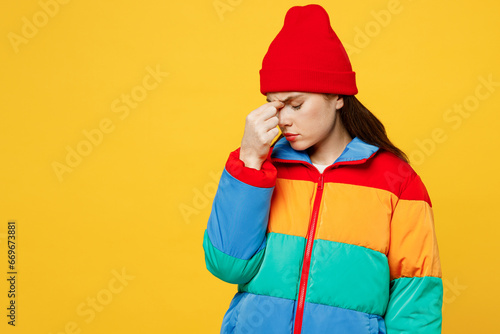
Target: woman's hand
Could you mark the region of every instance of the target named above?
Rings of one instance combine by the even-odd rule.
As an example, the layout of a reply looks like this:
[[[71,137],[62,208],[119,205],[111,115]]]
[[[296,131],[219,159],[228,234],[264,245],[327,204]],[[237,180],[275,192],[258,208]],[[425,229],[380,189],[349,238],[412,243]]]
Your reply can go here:
[[[284,103],[278,101],[274,101],[265,104],[254,110],[247,115],[246,120],[244,134],[242,139],[239,158],[244,162],[245,166],[259,170],[268,155],[271,144],[273,140],[279,133],[277,126],[278,124],[278,110],[284,106]]]

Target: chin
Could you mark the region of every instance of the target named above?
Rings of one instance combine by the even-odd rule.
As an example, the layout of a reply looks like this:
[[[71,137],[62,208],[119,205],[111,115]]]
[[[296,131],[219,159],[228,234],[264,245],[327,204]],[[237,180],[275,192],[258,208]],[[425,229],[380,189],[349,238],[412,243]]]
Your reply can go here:
[[[291,147],[295,150],[300,151],[306,150],[306,149],[310,147],[310,145],[308,145],[305,143],[298,141],[300,142],[295,142],[289,142]]]

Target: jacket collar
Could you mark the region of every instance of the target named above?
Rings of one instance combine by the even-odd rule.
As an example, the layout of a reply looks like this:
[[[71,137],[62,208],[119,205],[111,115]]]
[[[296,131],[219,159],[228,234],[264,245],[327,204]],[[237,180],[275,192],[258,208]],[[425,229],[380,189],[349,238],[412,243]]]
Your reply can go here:
[[[342,162],[350,162],[355,163],[355,161],[363,162],[372,156],[379,148],[379,147],[369,144],[357,137],[354,137],[347,145],[341,154],[336,160],[334,164]],[[306,150],[296,150],[292,148],[287,140],[283,136],[274,146],[271,154],[271,158],[300,162],[306,162],[312,165],[312,162]]]

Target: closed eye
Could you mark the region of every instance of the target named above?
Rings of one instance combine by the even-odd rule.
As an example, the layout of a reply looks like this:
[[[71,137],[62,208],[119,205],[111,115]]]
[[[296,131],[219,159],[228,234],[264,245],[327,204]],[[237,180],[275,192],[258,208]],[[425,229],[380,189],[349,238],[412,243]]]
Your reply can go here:
[[[302,104],[296,106],[292,106],[293,109],[295,110],[299,110],[301,108]]]

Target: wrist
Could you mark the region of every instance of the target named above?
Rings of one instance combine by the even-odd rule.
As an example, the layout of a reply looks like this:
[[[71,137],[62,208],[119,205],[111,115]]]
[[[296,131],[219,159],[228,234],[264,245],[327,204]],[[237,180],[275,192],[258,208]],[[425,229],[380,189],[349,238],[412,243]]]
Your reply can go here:
[[[241,149],[240,151],[239,158],[242,162],[243,161],[245,167],[252,168],[258,170],[260,170],[264,161],[264,160],[259,159],[251,156],[246,155],[246,154],[241,152]]]
[[[225,168],[229,174],[238,180],[255,187],[266,188],[274,187],[276,181],[277,175],[276,167],[272,164],[270,156],[272,151],[271,149],[266,157],[263,161],[261,166],[254,166],[257,168],[250,168],[245,165],[245,161],[239,158],[240,154],[240,147],[231,152],[225,166]],[[244,159],[246,154],[241,154]]]

